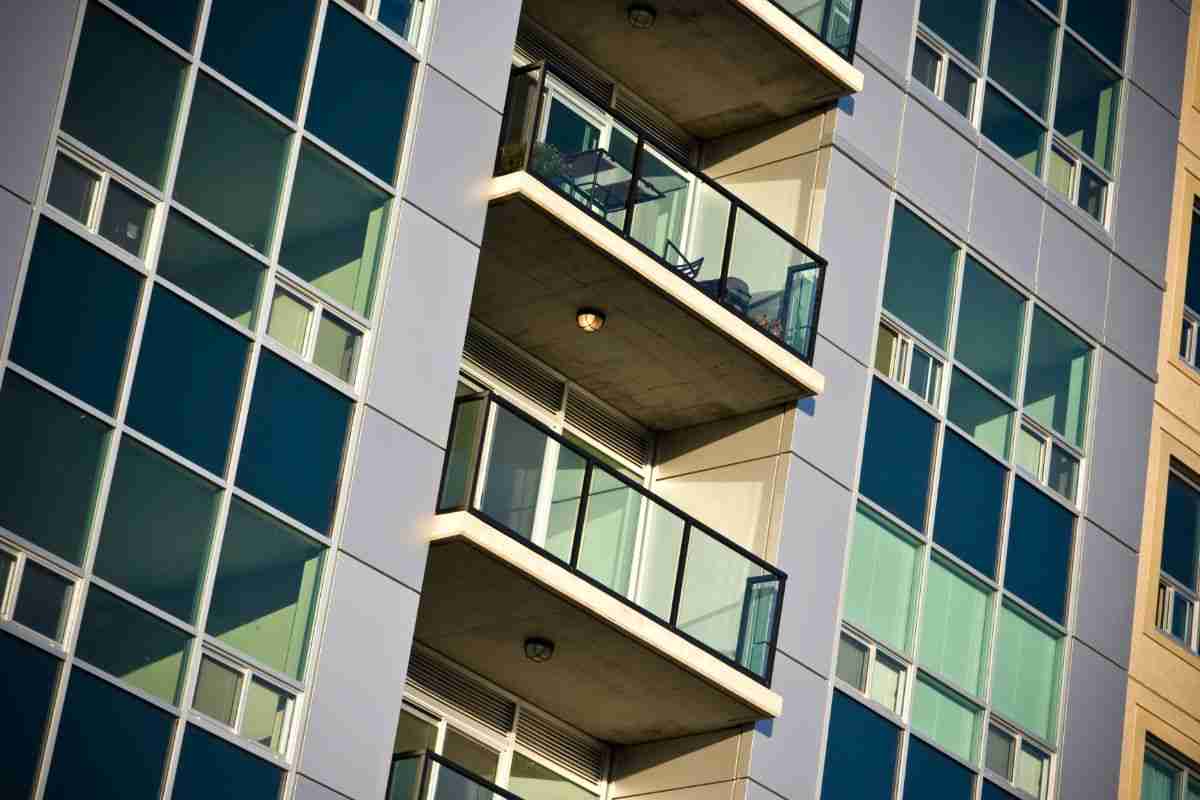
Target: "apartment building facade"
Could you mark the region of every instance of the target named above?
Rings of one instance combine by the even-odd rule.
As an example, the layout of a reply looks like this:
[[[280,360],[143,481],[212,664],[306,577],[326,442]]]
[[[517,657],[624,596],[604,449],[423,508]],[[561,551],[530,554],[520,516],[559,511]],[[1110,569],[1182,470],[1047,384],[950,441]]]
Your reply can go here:
[[[14,797],[245,798],[579,798],[1103,798],[1131,785],[1127,709],[1141,701],[1134,620],[1146,618],[1151,484],[1159,438],[1154,394],[1183,317],[1159,337],[1159,310],[1178,296],[1178,242],[1168,249],[1189,11],[1174,0],[822,0],[655,0],[643,3],[434,0],[177,0],[46,0],[12,12],[0,50],[7,114],[0,118],[0,444],[0,663],[9,718],[0,794]],[[1165,585],[1187,603],[1195,587],[1170,571]]]

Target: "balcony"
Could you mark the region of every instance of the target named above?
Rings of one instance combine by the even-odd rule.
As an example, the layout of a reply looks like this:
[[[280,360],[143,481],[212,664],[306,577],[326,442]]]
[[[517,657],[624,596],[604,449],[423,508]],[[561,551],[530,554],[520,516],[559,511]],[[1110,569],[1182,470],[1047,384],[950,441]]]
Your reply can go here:
[[[393,756],[386,794],[387,800],[489,800],[523,800],[519,796],[499,787],[450,760],[430,751],[397,754]]]
[[[472,310],[476,318],[650,428],[666,430],[757,410],[821,392],[824,379],[811,367],[826,261],[709,178],[669,157],[632,124],[599,108],[542,64],[513,71]],[[604,332],[585,339],[570,330],[578,308],[592,306],[604,311],[610,324]]]
[[[416,639],[598,738],[627,744],[714,730],[778,715],[783,701],[769,689],[786,575],[491,394],[476,394],[456,401],[416,630]],[[527,660],[522,644],[531,636],[555,642],[554,658],[536,665]]]
[[[863,87],[863,74],[852,65],[861,0],[651,0],[635,3],[594,0],[524,0],[523,13],[664,114],[697,139],[707,140],[773,122],[824,106]]]

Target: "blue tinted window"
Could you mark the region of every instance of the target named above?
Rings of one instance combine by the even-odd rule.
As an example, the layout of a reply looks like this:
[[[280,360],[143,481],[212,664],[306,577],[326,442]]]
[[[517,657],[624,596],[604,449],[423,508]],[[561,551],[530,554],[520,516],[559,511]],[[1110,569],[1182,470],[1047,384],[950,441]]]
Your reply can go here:
[[[0,632],[0,662],[3,666],[4,678],[0,683],[0,705],[4,710],[4,756],[0,760],[0,796],[8,798],[25,798],[30,796],[40,756],[45,725],[50,712],[51,696],[55,683],[58,665],[57,659],[9,634]]]
[[[1067,24],[1110,60],[1119,65],[1122,61],[1128,0],[1078,0],[1068,5]]]
[[[71,674],[44,796],[45,800],[76,800],[83,797],[93,800],[157,800],[173,721],[170,715],[80,669],[75,669]]]
[[[988,781],[984,781],[981,796],[981,800],[1017,800],[1016,796],[1001,789]]]
[[[328,533],[337,494],[338,480],[350,409],[349,399],[264,349],[259,364],[236,479],[237,485],[317,531]]]
[[[841,800],[845,798],[881,799],[891,797],[897,757],[897,728],[862,704],[836,690],[833,695],[821,796],[827,800]]]
[[[306,123],[308,129],[377,175],[390,182],[393,178],[406,114],[414,64],[411,57],[332,4],[325,22]]]
[[[883,307],[940,347],[946,347],[953,297],[957,247],[903,205],[896,205],[890,241],[883,301]]]
[[[1008,589],[1052,618],[1063,623],[1065,619],[1074,515],[1023,480],[1015,480],[1012,516],[1009,533],[1005,580]]]
[[[973,772],[916,737],[910,737],[904,786],[903,800],[967,800],[972,796]]]
[[[128,413],[129,425],[214,473],[223,474],[230,442],[248,347],[246,339],[168,290],[155,287],[142,341]]]
[[[1200,493],[1176,475],[1171,474],[1168,483],[1161,562],[1161,570],[1192,589],[1196,589],[1197,544],[1197,527],[1200,523]]]
[[[864,448],[860,492],[878,503],[918,530],[923,530],[935,425],[934,420],[882,381],[876,380],[873,387]]]
[[[42,220],[36,235],[9,358],[108,414],[113,412],[135,311],[140,280],[135,273],[101,251],[48,220]]]
[[[190,49],[197,15],[197,0],[174,0],[168,3],[161,0],[117,0],[117,4],[123,9],[172,42],[185,49]]]
[[[173,800],[211,800],[215,798],[244,798],[256,800],[272,800],[279,795],[282,773],[278,768],[192,725],[188,725],[184,738],[172,796]]]
[[[238,0],[214,0],[209,15],[202,57],[204,61],[284,115],[292,118],[296,109],[302,71],[309,42],[314,6],[312,0],[260,0],[251,4]]]
[[[1003,509],[1005,468],[955,432],[947,431],[945,435],[933,535],[936,542],[982,573],[994,577],[999,533]]]

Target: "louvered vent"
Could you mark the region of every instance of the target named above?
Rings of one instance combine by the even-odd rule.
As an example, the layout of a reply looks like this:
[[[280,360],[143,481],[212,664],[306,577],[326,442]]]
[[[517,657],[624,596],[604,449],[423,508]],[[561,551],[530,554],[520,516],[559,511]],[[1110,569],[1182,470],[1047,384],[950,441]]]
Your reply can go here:
[[[517,53],[532,62],[545,61],[558,71],[562,73],[579,89],[588,94],[593,101],[607,107],[613,96],[613,83],[527,20],[522,18],[519,26],[516,42]]]
[[[618,86],[614,93],[613,108],[628,118],[659,146],[666,150],[667,154],[676,158],[686,165],[691,163],[694,143],[690,136]]]
[[[537,715],[523,708],[517,730],[518,743],[587,781],[599,782],[604,774],[604,749],[584,738],[565,730]]]
[[[515,704],[454,669],[439,662],[421,651],[414,649],[410,660],[407,678],[408,682],[481,724],[501,734],[506,734],[512,730],[515,713]]]
[[[622,418],[577,392],[573,392],[568,395],[565,417],[567,424],[587,434],[636,464],[643,465],[649,463],[652,443],[650,436]]]
[[[519,354],[500,340],[475,326],[470,326],[464,344],[464,357],[467,363],[480,369],[556,414],[561,408],[565,386],[563,382]]]

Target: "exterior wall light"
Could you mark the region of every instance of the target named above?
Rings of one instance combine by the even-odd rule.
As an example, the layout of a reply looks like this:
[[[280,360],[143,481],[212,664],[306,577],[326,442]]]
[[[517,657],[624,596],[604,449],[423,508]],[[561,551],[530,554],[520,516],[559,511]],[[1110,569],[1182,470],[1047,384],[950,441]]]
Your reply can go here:
[[[651,28],[654,24],[656,20],[657,14],[653,7],[640,3],[636,3],[627,8],[627,15],[629,23],[635,29],[643,30]]]
[[[606,316],[603,312],[593,308],[583,308],[578,310],[577,315],[577,325],[584,331],[590,333],[598,332],[605,324],[606,320]]]
[[[545,663],[551,659],[555,650],[555,646],[553,642],[543,638],[537,637],[529,637],[524,642],[524,651],[527,658],[536,663]]]

